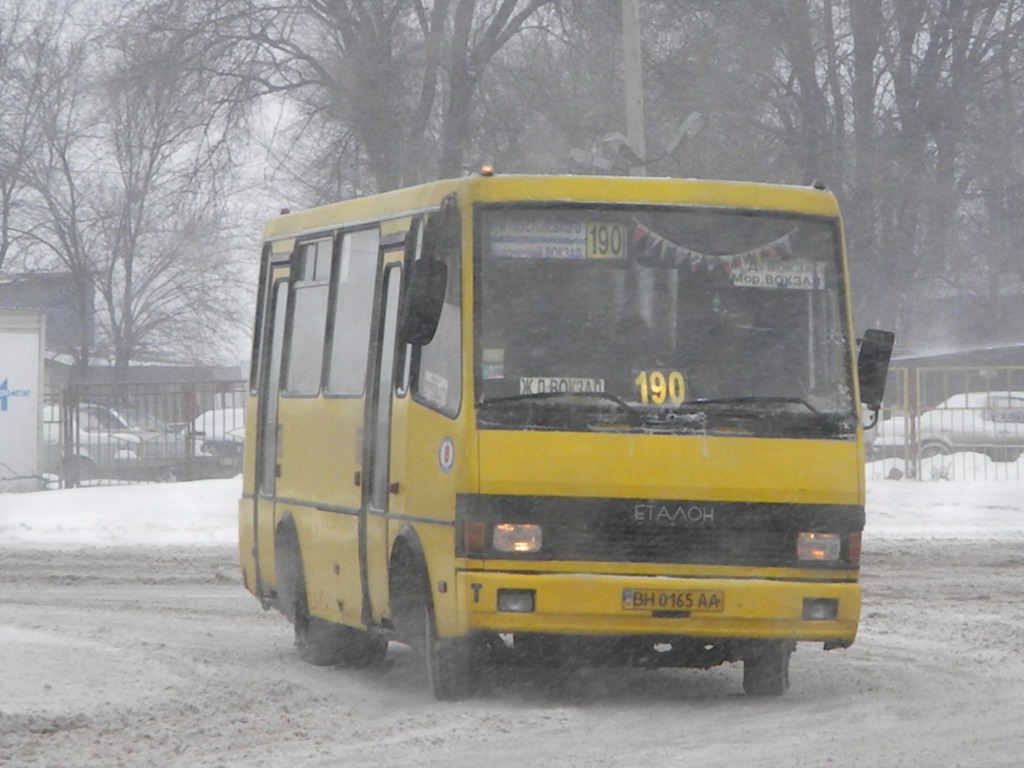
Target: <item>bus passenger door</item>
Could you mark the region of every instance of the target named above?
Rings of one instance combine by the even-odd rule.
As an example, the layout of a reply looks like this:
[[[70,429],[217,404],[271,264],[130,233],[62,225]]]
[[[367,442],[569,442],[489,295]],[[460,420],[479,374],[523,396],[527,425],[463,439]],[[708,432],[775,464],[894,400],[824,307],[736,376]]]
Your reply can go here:
[[[390,473],[392,409],[395,386],[397,320],[401,281],[401,265],[394,261],[383,264],[381,298],[376,321],[364,432],[365,436],[363,454],[364,476],[359,537],[361,573],[363,590],[363,622],[370,624],[375,614],[379,616],[387,594],[388,540],[387,518],[390,494],[399,490],[391,486]]]
[[[279,429],[278,412],[280,397],[283,347],[288,298],[288,279],[279,279],[273,282],[266,326],[269,331],[268,337],[269,347],[263,350],[264,365],[259,374],[259,405],[254,509],[256,518],[254,522],[256,571],[258,589],[261,597],[266,597],[264,585],[274,583],[273,574],[274,501],[277,474]]]

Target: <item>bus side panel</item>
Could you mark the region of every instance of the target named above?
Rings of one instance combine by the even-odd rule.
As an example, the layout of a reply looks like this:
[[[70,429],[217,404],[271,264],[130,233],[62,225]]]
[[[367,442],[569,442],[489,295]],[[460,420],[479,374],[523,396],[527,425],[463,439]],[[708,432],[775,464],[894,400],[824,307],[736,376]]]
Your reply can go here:
[[[438,630],[440,636],[450,636],[466,631],[466,619],[460,615],[455,587],[454,516],[456,494],[476,487],[477,459],[471,431],[462,419],[453,420],[411,401],[407,407],[407,419],[396,418],[396,443],[404,447],[394,456],[404,454],[405,459],[401,466],[393,460],[393,481],[398,481],[403,490],[391,498],[391,519],[389,537],[392,544],[403,526],[409,525],[416,531],[426,559]]]
[[[285,398],[280,403],[280,476],[277,482],[277,505],[275,521],[279,521],[287,509],[296,520],[311,615],[358,625],[362,608],[362,600],[358,554],[358,513],[361,502],[361,487],[357,483],[357,474],[361,468],[361,447],[358,442],[363,420],[363,400],[350,398]]]
[[[248,590],[259,598],[256,574],[256,531],[253,525],[256,513],[255,503],[256,491],[256,415],[259,409],[259,399],[250,395],[246,400],[246,438],[243,445],[242,464],[242,497],[239,501],[239,564],[242,568],[242,577]]]
[[[256,541],[256,533],[254,528],[255,510],[255,475],[258,399],[251,396],[247,398],[245,410],[245,439],[243,447],[242,482],[242,497],[239,502],[238,510],[239,550],[239,561],[246,588],[258,597],[257,563],[255,551]]]
[[[286,398],[281,399],[279,419],[280,425],[280,475],[275,492],[279,500],[295,500],[310,504],[359,510],[362,491],[356,481],[356,472],[362,468],[358,440],[362,429],[363,403],[362,399]]]
[[[255,538],[255,533],[253,525],[254,517],[254,504],[252,496],[240,499],[238,504],[239,560],[245,588],[254,595],[259,596],[256,575],[256,559],[254,554]]]
[[[362,598],[358,562],[356,555],[358,544],[358,517],[353,514],[343,514],[308,508],[296,508],[291,511],[295,520],[302,556],[310,615],[336,622],[361,627]]]
[[[242,491],[245,496],[251,496],[255,494],[256,478],[256,437],[258,433],[258,417],[259,401],[257,397],[251,395],[246,398],[245,406],[244,431],[245,439],[243,445],[242,476]]]

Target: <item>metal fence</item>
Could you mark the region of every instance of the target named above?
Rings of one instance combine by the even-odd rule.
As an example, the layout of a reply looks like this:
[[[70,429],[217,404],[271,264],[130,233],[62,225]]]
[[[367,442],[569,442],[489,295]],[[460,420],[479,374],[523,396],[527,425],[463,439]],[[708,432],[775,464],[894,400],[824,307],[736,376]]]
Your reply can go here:
[[[886,399],[877,425],[866,432],[868,475],[875,478],[914,478],[922,480],[1024,480],[1024,366],[992,366],[987,367],[943,367],[892,368],[887,386]]]
[[[244,430],[244,381],[222,382],[122,383],[89,383],[65,387],[44,405],[42,471],[50,487],[185,480],[232,476],[241,471]]]

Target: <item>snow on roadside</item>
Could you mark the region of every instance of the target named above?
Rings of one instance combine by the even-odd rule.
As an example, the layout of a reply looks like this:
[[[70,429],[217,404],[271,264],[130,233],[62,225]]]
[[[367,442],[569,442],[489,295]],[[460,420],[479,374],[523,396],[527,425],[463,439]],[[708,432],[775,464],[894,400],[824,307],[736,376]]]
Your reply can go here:
[[[234,546],[237,541],[237,512],[242,480],[239,476],[234,478],[175,483],[95,487],[0,495],[0,548],[67,549],[119,546]]]
[[[241,477],[221,480],[72,489],[19,494],[0,494],[0,548],[43,549],[72,549],[121,546],[235,546],[237,539],[237,506],[241,491]],[[869,474],[867,489],[867,513],[866,540],[905,539],[1024,539],[1024,482],[1004,480],[980,481],[925,481],[876,479]]]
[[[889,460],[869,463],[866,468],[867,486],[865,539],[952,539],[981,540],[993,538],[1024,538],[1024,459],[1019,463],[1000,463],[980,454],[966,452],[922,460],[920,468],[921,476],[929,479],[918,481],[906,478],[904,462]],[[890,474],[903,478],[899,480],[887,479]],[[960,478],[982,478],[970,480]]]
[[[947,539],[972,540],[1024,538],[1024,483],[1009,481],[990,481],[952,482],[946,481],[882,480],[868,482],[867,490],[865,539]]]

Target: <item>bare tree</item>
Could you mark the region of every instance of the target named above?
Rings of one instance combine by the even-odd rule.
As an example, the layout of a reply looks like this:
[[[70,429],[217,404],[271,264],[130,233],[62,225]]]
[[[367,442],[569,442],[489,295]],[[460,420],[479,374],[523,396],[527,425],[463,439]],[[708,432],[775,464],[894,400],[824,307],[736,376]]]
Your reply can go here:
[[[203,43],[198,34],[181,35],[179,19],[155,14],[151,5],[144,15],[128,15],[111,27],[115,33],[76,38],[66,32],[53,38],[41,53],[44,86],[37,126],[46,143],[26,171],[38,203],[35,241],[46,246],[57,262],[74,275],[84,301],[95,292],[101,302],[100,325],[110,360],[122,372],[134,360],[159,355],[198,358],[215,353],[231,322],[240,322],[238,255],[228,246],[223,219],[226,206],[227,136],[238,113],[234,104],[208,75],[209,59],[199,56]],[[83,366],[91,353],[85,337],[76,355]]]
[[[111,63],[101,93],[103,135],[113,173],[104,177],[94,208],[104,248],[96,282],[106,310],[106,325],[115,365],[121,369],[160,340],[165,350],[171,337],[167,328],[188,329],[188,335],[201,340],[203,327],[227,324],[236,318],[235,304],[216,302],[217,286],[237,281],[233,261],[223,244],[221,219],[226,209],[222,185],[228,170],[227,137],[236,113],[207,75],[209,61],[201,59],[202,33],[183,34],[145,8],[145,24],[133,15],[111,38],[107,53]]]
[[[92,42],[88,36],[73,37],[70,26],[69,5],[47,25],[41,25],[24,49],[22,62],[35,85],[33,108],[24,115],[39,143],[22,168],[24,185],[32,190],[32,210],[22,212],[21,225],[25,231],[31,231],[31,244],[45,248],[44,264],[55,262],[73,275],[75,315],[86,319],[93,306],[93,256],[95,241],[89,231],[87,214],[81,202],[78,188],[79,170],[88,174],[89,168],[79,168],[72,149],[86,140],[92,127],[83,106],[87,85],[85,74],[87,51]],[[88,365],[93,343],[91,323],[81,322],[78,343],[71,351],[80,370]]]
[[[466,149],[472,145],[480,78],[495,56],[541,8],[555,0],[385,0],[369,3],[346,0],[299,0],[291,4],[264,0],[218,0],[209,7],[222,44],[255,55],[234,55],[239,78],[266,94],[285,94],[298,113],[294,131],[288,133],[288,149],[281,152],[282,166],[297,180],[322,191],[308,190],[312,202],[393,188],[441,176],[462,174]]]
[[[47,4],[42,21],[24,16],[24,5],[15,5],[10,10],[10,15],[0,19],[0,272],[2,272],[13,245],[21,233],[17,229],[26,223],[21,214],[26,203],[27,191],[25,180],[26,168],[34,154],[39,150],[41,142],[35,117],[40,105],[42,66],[37,57],[47,38],[55,33],[59,25],[52,20],[60,19],[63,10],[57,4]]]

